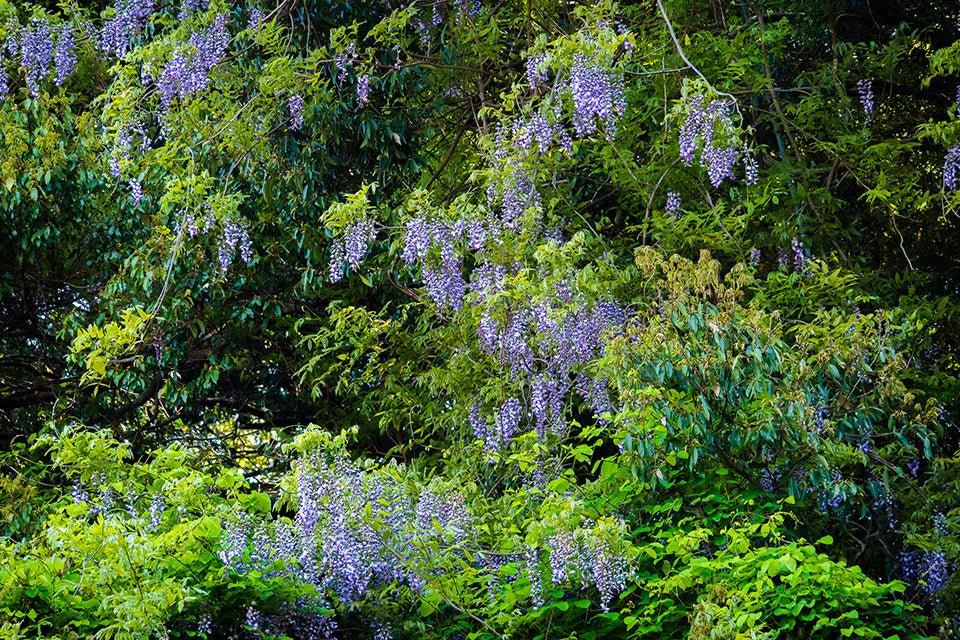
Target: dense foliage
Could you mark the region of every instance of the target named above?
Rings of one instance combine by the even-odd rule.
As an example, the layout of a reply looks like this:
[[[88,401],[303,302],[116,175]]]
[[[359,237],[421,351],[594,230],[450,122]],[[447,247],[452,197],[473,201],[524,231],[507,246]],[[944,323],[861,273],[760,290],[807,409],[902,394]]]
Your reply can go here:
[[[583,3],[542,0],[297,1],[143,0],[35,4],[0,2],[0,638],[682,638],[697,639],[960,638],[960,434],[954,421],[959,389],[960,9],[949,1],[689,0]]]

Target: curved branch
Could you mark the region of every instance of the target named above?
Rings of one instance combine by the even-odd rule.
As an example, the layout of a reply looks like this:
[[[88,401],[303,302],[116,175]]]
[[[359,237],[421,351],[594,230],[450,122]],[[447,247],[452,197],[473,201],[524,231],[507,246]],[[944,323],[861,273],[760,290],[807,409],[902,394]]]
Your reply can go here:
[[[706,77],[689,59],[686,55],[680,43],[670,19],[663,4],[662,0],[657,0],[657,5],[666,25],[667,29],[676,49],[678,54],[687,67],[691,70],[716,93],[727,97],[731,100],[740,120],[740,126],[742,126],[743,118],[736,99],[732,94],[718,90],[713,85]]]

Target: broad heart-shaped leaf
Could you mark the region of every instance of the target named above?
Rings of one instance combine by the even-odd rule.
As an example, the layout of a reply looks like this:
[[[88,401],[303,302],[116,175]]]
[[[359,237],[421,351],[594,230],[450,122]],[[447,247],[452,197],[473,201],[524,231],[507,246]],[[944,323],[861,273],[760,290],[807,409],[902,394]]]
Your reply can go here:
[[[249,494],[244,498],[245,506],[249,511],[256,512],[263,514],[269,514],[271,511],[271,502],[270,498],[267,494],[260,492],[254,492]]]

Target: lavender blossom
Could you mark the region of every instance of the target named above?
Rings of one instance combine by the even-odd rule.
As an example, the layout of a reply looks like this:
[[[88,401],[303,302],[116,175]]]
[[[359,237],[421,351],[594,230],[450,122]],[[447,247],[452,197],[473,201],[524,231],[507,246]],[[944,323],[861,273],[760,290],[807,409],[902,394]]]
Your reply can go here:
[[[756,158],[753,153],[747,151],[742,156],[746,183],[751,186],[756,185],[759,179],[759,170]]]
[[[498,448],[507,446],[518,432],[523,415],[523,409],[520,401],[515,398],[509,398],[502,405],[496,421],[496,437],[499,444]]]
[[[358,107],[363,107],[368,103],[370,91],[370,78],[368,75],[359,76],[357,83],[356,91]]]
[[[135,208],[139,208],[143,198],[143,191],[141,182],[138,180],[131,180],[129,184],[131,200]]]
[[[181,6],[178,15],[179,20],[184,20],[194,13],[207,10],[208,4],[208,0],[181,0]]]
[[[874,108],[874,97],[872,84],[872,80],[868,79],[860,79],[857,84],[857,91],[861,105],[868,118],[873,114]]]
[[[667,194],[665,208],[666,212],[672,216],[679,218],[681,202],[679,194],[674,191],[669,191]]]
[[[545,66],[546,58],[545,54],[529,57],[526,62],[526,78],[531,88],[535,90],[546,84],[548,78]]]
[[[247,548],[250,530],[249,525],[245,519],[239,515],[234,519],[223,524],[224,534],[218,555],[225,568],[240,571],[244,570],[243,557]]]
[[[345,266],[346,260],[345,243],[343,239],[336,239],[331,243],[328,267],[328,276],[331,283],[336,283],[343,279],[346,272]]]
[[[238,244],[242,247],[249,244],[249,238],[245,229],[241,226],[233,221],[227,220],[223,226],[223,232],[218,245],[218,259],[222,272],[226,272],[232,261]],[[243,251],[249,256],[249,246]]]
[[[32,96],[37,97],[40,92],[40,82],[49,74],[54,57],[54,47],[50,25],[47,21],[33,21],[31,29],[21,29],[21,37],[19,45],[21,64],[24,70],[26,85]]]
[[[149,511],[149,529],[153,531],[157,530],[161,524],[163,513],[166,508],[166,500],[162,494],[157,493],[152,496]]]
[[[264,19],[264,15],[262,11],[259,7],[253,7],[250,11],[247,28],[255,31],[260,29]]]
[[[960,145],[950,148],[944,159],[943,178],[944,189],[948,191],[955,191],[960,183],[957,176],[960,176]]]
[[[208,30],[192,34],[189,41],[190,50],[176,52],[165,66],[156,83],[161,96],[161,107],[168,109],[175,98],[185,100],[195,94],[206,90],[210,84],[212,71],[224,58],[230,43],[225,14],[220,14],[215,19],[214,23]]]
[[[77,504],[85,503],[89,501],[89,494],[80,482],[75,482],[72,488],[71,497],[74,503]]]
[[[502,187],[500,202],[502,222],[509,228],[513,230],[517,228],[520,220],[526,212],[532,209],[539,210],[541,206],[541,198],[532,179],[528,173],[517,166],[509,175]]]
[[[579,549],[572,532],[560,532],[549,538],[547,544],[549,551],[549,564],[551,572],[551,580],[553,584],[560,585],[572,578],[578,569]]]
[[[679,132],[680,159],[687,165],[692,165],[700,149],[699,164],[707,168],[709,178],[712,186],[717,187],[725,180],[733,177],[733,168],[740,156],[740,151],[732,141],[724,147],[715,141],[715,134],[718,129],[726,132],[727,137],[733,137],[733,126],[730,116],[730,105],[722,100],[713,100],[707,104],[704,96],[698,95],[691,98],[688,112]],[[752,168],[747,164],[747,180],[754,178]]]
[[[931,551],[910,550],[901,552],[899,559],[899,569],[901,577],[907,582],[915,585],[928,596],[932,596],[947,586],[950,578],[950,574],[945,554],[941,551]]]
[[[623,556],[612,550],[602,541],[597,540],[589,547],[587,555],[589,568],[590,578],[600,595],[600,606],[603,611],[607,611],[614,596],[625,588],[631,572]]]
[[[563,430],[563,405],[566,389],[561,386],[556,379],[541,374],[532,382],[530,403],[532,414],[534,418],[535,428],[538,438],[542,441],[551,433],[560,434]]]
[[[791,239],[791,249],[794,268],[796,272],[801,273],[806,272],[807,268],[808,260],[805,246],[796,238]]]
[[[115,13],[113,18],[104,23],[98,44],[101,51],[105,54],[113,56],[121,60],[131,48],[132,41],[142,32],[154,11],[154,0],[116,0],[114,7]]]
[[[288,100],[289,126],[291,130],[296,131],[300,130],[305,123],[304,112],[304,98],[300,95],[293,95]]]
[[[353,222],[347,226],[344,232],[344,253],[349,269],[357,272],[370,244],[376,239],[376,228],[372,220],[362,219]]]
[[[530,592],[532,603],[536,608],[542,607],[545,603],[543,592],[543,578],[541,566],[540,552],[536,547],[529,546],[525,549],[524,556],[524,565],[526,573],[530,583]]]
[[[341,84],[346,78],[354,60],[356,59],[355,45],[351,44],[347,49],[336,54],[334,61],[336,70],[335,78],[337,83]]]
[[[577,138],[587,137],[597,131],[597,119],[604,122],[606,137],[611,140],[616,130],[616,122],[626,109],[622,77],[615,75],[610,71],[602,69],[596,61],[592,61],[582,54],[575,54],[571,71],[570,89],[573,96],[574,107],[573,122]]]
[[[54,61],[56,72],[56,78],[55,82],[56,86],[61,87],[65,83],[68,76],[73,72],[76,63],[75,46],[75,41],[72,29],[70,25],[64,24],[58,30],[58,34],[54,56]]]

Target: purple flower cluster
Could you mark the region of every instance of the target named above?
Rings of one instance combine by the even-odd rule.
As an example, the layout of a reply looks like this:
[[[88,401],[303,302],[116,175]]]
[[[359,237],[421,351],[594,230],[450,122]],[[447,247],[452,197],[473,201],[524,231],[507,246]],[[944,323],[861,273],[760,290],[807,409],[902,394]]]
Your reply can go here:
[[[524,417],[524,411],[523,406],[517,398],[509,398],[501,406],[498,414],[492,426],[486,419],[480,417],[479,412],[480,408],[478,403],[474,404],[470,411],[469,418],[473,431],[474,437],[483,441],[485,449],[488,453],[495,453],[507,447],[513,439],[520,431],[520,427]]]
[[[624,589],[631,575],[631,571],[621,554],[614,552],[602,541],[597,540],[589,547],[587,557],[591,581],[599,593],[601,610],[608,611],[614,596]]]
[[[752,247],[750,251],[749,258],[750,265],[754,267],[758,267],[760,263],[761,259],[761,250],[756,247]]]
[[[582,54],[576,54],[574,58],[571,70],[570,88],[574,103],[573,123],[577,138],[583,138],[596,132],[598,119],[604,123],[606,137],[611,140],[615,133],[617,121],[624,113],[626,106],[622,76],[601,67],[595,60],[591,60]]]
[[[291,130],[296,131],[300,130],[305,123],[304,112],[304,100],[301,95],[297,94],[291,96],[288,101],[289,126]]]
[[[441,499],[434,494],[424,497],[415,509],[397,484],[387,483],[382,476],[363,473],[348,460],[339,457],[331,462],[321,463],[311,472],[302,466],[298,473],[300,487],[297,523],[300,545],[308,548],[300,552],[297,560],[303,576],[312,576],[311,582],[319,587],[332,590],[345,605],[360,600],[369,589],[399,581],[413,585],[417,582],[399,555],[413,552],[412,542],[404,537],[414,532],[436,538],[436,522],[455,539],[470,530],[463,516],[462,500],[454,496]],[[383,526],[375,528],[365,514],[370,514]],[[428,521],[429,531],[417,526]]]
[[[64,23],[54,28],[47,20],[33,20],[30,25],[9,36],[2,47],[11,58],[19,57],[19,62],[24,72],[25,83],[32,96],[37,97],[40,92],[40,84],[53,72],[56,86],[61,87],[73,72],[76,64],[76,43],[73,27],[69,24]],[[3,55],[0,51],[0,99],[9,93],[9,80],[6,70],[3,66]]]
[[[831,478],[832,482],[830,487],[820,491],[818,499],[818,508],[825,513],[838,510],[845,501],[845,497],[842,486],[842,476],[839,469],[833,469]]]
[[[25,75],[25,83],[31,94],[36,97],[40,91],[40,82],[49,74],[54,58],[54,46],[50,24],[45,21],[34,21],[31,28],[22,30],[19,45],[19,50],[21,62]]]
[[[253,7],[250,11],[247,26],[248,29],[253,30],[259,30],[264,20],[264,15],[262,10],[258,7]]]
[[[752,152],[748,150],[743,155],[744,174],[746,183],[751,186],[756,185],[759,180],[759,168],[756,158]]]
[[[563,419],[563,412],[565,397],[568,390],[568,385],[563,385],[554,378],[544,373],[534,378],[531,386],[530,399],[531,412],[534,419],[536,433],[540,440],[545,440],[550,433],[561,435],[566,431],[566,425]]]
[[[225,568],[241,572],[245,570],[244,558],[250,538],[250,525],[246,518],[239,515],[235,518],[223,523],[224,534],[222,538],[218,555]]]
[[[767,493],[773,493],[781,476],[780,473],[767,468],[762,473],[759,480],[759,483],[762,489]]]
[[[460,310],[468,287],[463,274],[461,247],[477,251],[482,250],[487,242],[488,230],[484,222],[460,220],[452,224],[415,218],[406,223],[402,258],[407,265],[421,264],[423,280],[429,296],[433,300],[439,311]],[[478,286],[485,288],[493,283],[484,282]]]
[[[438,537],[457,543],[462,543],[468,539],[470,535],[471,518],[466,505],[463,495],[456,493],[441,494],[426,488],[420,495],[415,508],[416,527],[428,538]]]
[[[104,24],[99,39],[99,48],[106,55],[111,55],[119,59],[124,57],[131,47],[132,40],[142,32],[154,11],[154,0],[117,0],[114,6],[115,16]]]
[[[507,274],[507,269],[501,265],[490,262],[482,262],[473,269],[470,279],[469,290],[474,293],[478,302],[482,302],[496,293],[503,291],[503,281]]]
[[[875,512],[881,513],[886,517],[887,525],[890,530],[895,530],[899,524],[894,510],[895,502],[893,494],[879,477],[871,476],[869,484],[872,492],[875,494],[875,498],[873,507]]]
[[[960,154],[960,145],[951,148],[947,153],[944,160],[943,175],[943,182],[945,190],[950,191],[955,191],[960,183]]]
[[[75,43],[75,39],[71,25],[65,24],[59,27],[57,31],[57,39],[54,54],[54,62],[56,73],[55,83],[58,88],[64,85],[68,77],[72,74],[76,64]]]
[[[610,400],[607,380],[602,378],[592,376],[585,372],[581,372],[576,376],[575,383],[575,387],[579,394],[584,398],[596,417],[601,424],[606,422],[602,416],[606,413],[613,412],[614,408]]]
[[[530,412],[538,438],[544,439],[551,434],[562,435],[567,431],[562,416],[566,397],[573,387],[585,399],[597,417],[613,410],[605,380],[591,376],[582,371],[570,378],[574,368],[585,364],[601,352],[606,337],[616,331],[626,320],[626,314],[619,305],[604,302],[560,313],[544,302],[530,310],[520,307],[506,314],[506,321],[501,326],[487,310],[482,314],[478,327],[478,336],[481,347],[507,367],[515,378],[526,378],[530,391]]]
[[[818,434],[822,434],[824,430],[824,422],[829,413],[827,406],[818,406],[813,413],[814,423],[814,429]]]
[[[330,280],[335,283],[340,281],[346,272],[358,270],[370,246],[375,239],[377,234],[376,226],[372,220],[364,218],[350,223],[345,229],[342,237],[334,240],[330,250],[329,275]]]
[[[543,584],[542,565],[539,548],[531,546],[527,546],[524,552],[524,568],[530,583],[530,594],[533,605],[537,608],[542,607],[545,603],[543,592]]]
[[[532,211],[539,212],[542,205],[540,195],[530,174],[520,167],[514,167],[507,176],[500,188],[490,193],[499,194],[499,201],[494,197],[494,202],[499,204],[502,224],[512,230],[516,230],[524,214]]]
[[[571,580],[574,576],[580,558],[579,545],[572,532],[561,532],[554,535],[547,540],[547,546],[549,553],[549,561],[551,580],[554,584],[559,585]]]
[[[857,84],[857,90],[860,103],[868,118],[872,115],[875,107],[872,80],[868,79],[860,79]]]
[[[552,583],[559,585],[578,579],[585,584],[591,584],[599,591],[601,608],[606,612],[615,595],[624,589],[632,574],[632,570],[623,555],[606,540],[596,535],[588,535],[588,530],[583,529],[573,532],[559,532],[547,540]]]
[[[505,446],[519,433],[522,420],[524,416],[524,410],[520,401],[515,398],[508,398],[501,406],[496,421],[496,430],[495,437],[501,446]]]
[[[143,190],[141,182],[138,180],[131,180],[129,184],[131,200],[135,208],[139,208],[143,198]]]
[[[218,245],[218,260],[222,271],[226,272],[233,260],[236,250],[239,249],[240,256],[244,263],[249,264],[252,257],[252,244],[248,233],[245,227],[228,220],[223,224],[223,232]]]
[[[489,599],[491,604],[495,603],[499,591],[502,584],[501,576],[504,568],[513,565],[521,560],[519,555],[511,553],[487,552],[486,551],[479,554],[479,566],[487,575],[487,586]],[[518,576],[514,571],[506,575],[507,581],[512,583],[516,580]]]
[[[950,574],[946,557],[943,551],[923,551],[915,549],[901,552],[898,563],[899,572],[903,580],[916,586],[928,596],[932,596],[946,587],[950,579]]]
[[[213,622],[211,616],[208,614],[204,614],[197,620],[197,633],[202,634],[207,637],[211,636],[213,632]]]
[[[161,103],[164,109],[169,108],[175,98],[185,99],[208,88],[211,80],[210,75],[215,66],[223,60],[230,43],[225,14],[220,14],[208,30],[192,34],[190,38],[190,51],[177,51],[163,69],[157,81],[157,87],[161,95]]]
[[[668,191],[666,198],[665,211],[672,216],[679,218],[681,202],[679,194],[675,191]]]
[[[438,573],[437,553],[464,560],[468,549],[477,549],[478,567],[485,575],[489,588],[495,590],[509,565],[521,565],[530,580],[531,597],[536,607],[543,604],[544,557],[540,546],[525,547],[521,552],[479,550],[473,518],[463,493],[431,484],[414,497],[396,474],[362,469],[341,454],[313,455],[310,462],[299,462],[296,472],[297,508],[292,526],[284,520],[254,526],[244,513],[225,520],[218,554],[227,571],[293,578],[313,586],[318,593],[315,607],[296,603],[295,609],[278,614],[263,613],[252,607],[246,624],[274,636],[298,628],[297,638],[310,629],[309,637],[327,637],[333,630],[332,621],[322,615],[329,607],[324,598],[333,597],[344,607],[361,601],[371,590],[401,583],[421,592],[430,576]],[[546,541],[552,581],[557,584],[575,581],[597,588],[602,608],[608,608],[616,594],[624,588],[632,572],[618,541],[602,533],[602,526],[588,521],[573,532],[560,532]],[[497,421],[497,431],[514,432],[523,409],[518,400],[505,401]],[[622,540],[622,522],[614,536]]]
[[[806,249],[802,242],[795,238],[791,239],[791,251],[794,269],[798,273],[803,273],[807,271],[808,263],[808,259]]]
[[[422,271],[422,276],[427,293],[437,308],[441,312],[448,310],[457,311],[461,309],[463,304],[463,299],[466,293],[466,283],[462,274],[462,263],[458,259],[452,262],[443,262],[438,266],[425,266]]]
[[[482,6],[481,0],[458,0],[457,3],[461,14],[465,14],[474,17],[478,16],[481,12]]]
[[[243,621],[246,628],[258,637],[266,636],[273,637],[281,636],[286,637],[301,638],[305,640],[332,640],[338,627],[335,619],[327,616],[324,612],[330,608],[330,604],[321,598],[308,599],[301,596],[292,604],[284,604],[278,610],[266,612],[253,605],[247,607]],[[209,622],[209,617],[205,616],[207,628],[202,630],[198,624],[198,631],[210,635],[213,630]]]
[[[370,86],[370,78],[368,74],[358,77],[356,91],[357,101],[358,107],[363,107],[369,102]]]
[[[71,491],[71,497],[74,503],[77,504],[85,503],[89,501],[89,494],[80,482],[75,482]]]
[[[532,89],[536,90],[547,83],[548,77],[546,66],[546,55],[542,54],[537,56],[532,56],[527,59],[525,69],[527,81]]]
[[[149,529],[153,531],[157,530],[161,523],[164,512],[166,508],[166,500],[162,494],[157,493],[152,496],[149,508]]]
[[[338,84],[342,83],[346,78],[353,63],[356,60],[357,56],[354,44],[351,44],[347,49],[336,54],[334,62],[336,70],[335,79]]]
[[[740,150],[733,140],[733,125],[730,115],[730,106],[728,102],[718,99],[707,102],[704,96],[696,95],[690,101],[688,114],[681,126],[679,134],[680,159],[688,166],[692,165],[699,149],[699,165],[706,168],[712,186],[718,187],[727,179],[733,178],[733,170],[740,155]],[[757,167],[744,160],[749,180]],[[723,145],[716,135],[719,129],[724,135],[722,137],[729,140]]]

